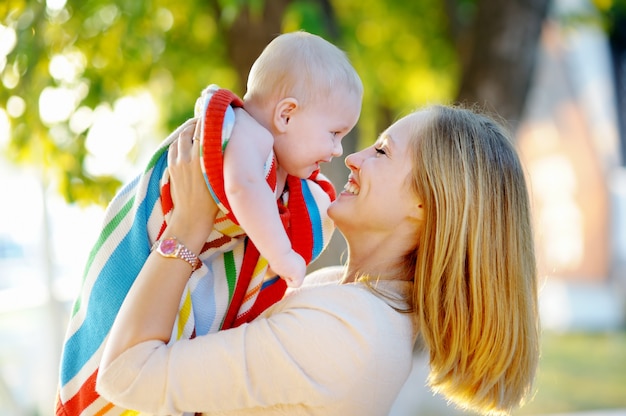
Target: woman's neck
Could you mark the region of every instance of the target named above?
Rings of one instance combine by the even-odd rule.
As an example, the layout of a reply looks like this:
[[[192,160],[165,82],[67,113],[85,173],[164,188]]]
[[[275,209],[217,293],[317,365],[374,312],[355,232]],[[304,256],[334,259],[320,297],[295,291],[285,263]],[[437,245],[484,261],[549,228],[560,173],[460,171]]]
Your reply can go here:
[[[421,223],[408,220],[389,226],[384,226],[380,224],[371,224],[366,221],[343,221],[342,217],[334,218],[336,225],[345,238],[348,248],[346,281],[354,281],[360,276],[365,275],[383,280],[402,280],[411,281],[415,278],[407,270],[407,257],[414,257],[419,239]]]
[[[387,242],[383,240],[376,242],[375,237],[368,240],[363,239],[357,244],[352,244],[348,241],[348,258],[342,283],[353,282],[362,277],[368,277],[369,279],[386,280],[412,280],[414,276],[405,276],[404,258],[408,251],[406,248],[402,249],[402,245],[398,241],[392,242]]]
[[[408,276],[406,260],[416,249],[418,230],[414,227],[406,226],[393,229],[382,228],[378,229],[363,224],[351,226],[344,223],[337,223],[337,226],[346,240],[348,252],[344,282],[356,281],[360,276],[367,276],[371,279],[390,280],[413,280],[414,276]]]

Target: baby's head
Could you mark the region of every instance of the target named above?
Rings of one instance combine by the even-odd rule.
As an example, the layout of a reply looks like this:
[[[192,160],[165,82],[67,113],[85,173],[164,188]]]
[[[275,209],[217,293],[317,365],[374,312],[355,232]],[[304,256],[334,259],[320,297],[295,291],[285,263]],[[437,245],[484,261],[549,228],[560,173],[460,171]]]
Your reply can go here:
[[[321,98],[326,98],[336,93],[347,94],[353,94],[361,99],[363,92],[363,86],[360,78],[343,51],[331,43],[318,36],[302,31],[281,34],[269,43],[251,67],[247,83],[247,91],[244,97],[245,102],[257,102],[261,105],[267,105],[286,97],[293,97],[299,100],[301,106],[306,106],[310,101]]]
[[[271,131],[275,139],[274,149],[279,166],[283,167],[289,174],[306,178],[322,163],[342,154],[341,139],[354,127],[360,114],[363,92],[363,86],[360,78],[344,52],[331,43],[318,36],[300,31],[280,35],[270,42],[252,66],[249,74],[246,93],[244,97],[245,107],[258,121]]]

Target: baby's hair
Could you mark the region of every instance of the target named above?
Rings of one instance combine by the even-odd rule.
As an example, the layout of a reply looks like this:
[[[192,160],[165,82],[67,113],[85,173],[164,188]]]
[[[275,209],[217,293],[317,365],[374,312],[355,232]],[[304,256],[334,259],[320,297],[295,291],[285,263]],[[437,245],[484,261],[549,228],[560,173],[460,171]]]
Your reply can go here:
[[[252,100],[263,103],[289,97],[296,98],[302,106],[315,99],[330,96],[334,93],[349,93],[362,97],[363,91],[363,86],[360,78],[348,59],[346,54],[336,46],[320,37],[303,31],[297,31],[280,35],[270,42],[252,66],[248,77],[247,88],[244,100],[248,101]]]
[[[429,377],[431,387],[459,405],[490,414],[507,414],[527,398],[532,387],[539,356],[539,322],[537,306],[537,276],[531,220],[530,203],[522,165],[507,131],[490,117],[460,107],[432,106],[427,108],[426,122],[414,124],[412,152],[414,156],[412,183],[415,191],[422,199],[426,215],[417,250],[413,306],[419,318],[421,334],[429,351],[431,371]]]

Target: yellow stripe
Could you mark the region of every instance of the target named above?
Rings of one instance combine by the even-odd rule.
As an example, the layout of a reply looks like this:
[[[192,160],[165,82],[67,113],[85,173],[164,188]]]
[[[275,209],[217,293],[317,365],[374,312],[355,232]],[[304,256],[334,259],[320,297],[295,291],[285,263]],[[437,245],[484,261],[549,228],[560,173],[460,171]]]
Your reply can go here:
[[[191,300],[190,291],[187,287],[185,300],[179,312],[178,330],[177,339],[180,339],[183,333],[186,324],[190,315],[191,311]]]
[[[253,278],[257,276],[262,272],[264,272],[264,268],[268,266],[268,261],[263,257],[259,257],[258,261],[252,274]]]
[[[233,223],[230,223],[233,225],[229,226],[226,226],[218,228],[220,232],[229,236],[234,236],[242,234],[243,232],[242,228],[238,226]]]

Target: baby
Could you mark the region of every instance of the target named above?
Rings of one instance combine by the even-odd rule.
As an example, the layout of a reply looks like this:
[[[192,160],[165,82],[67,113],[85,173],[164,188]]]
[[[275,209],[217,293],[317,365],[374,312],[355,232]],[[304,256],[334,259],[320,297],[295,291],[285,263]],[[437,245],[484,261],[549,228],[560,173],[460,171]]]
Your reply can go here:
[[[305,179],[317,173],[320,164],[342,154],[341,139],[355,126],[360,113],[363,88],[359,77],[342,51],[320,37],[304,32],[294,32],[281,35],[271,41],[253,65],[250,71],[242,108],[229,106],[224,115],[223,129],[233,129],[229,139],[217,145],[223,149],[223,185],[226,201],[220,199],[206,172],[214,167],[203,165],[208,186],[222,211],[241,227],[255,245],[262,256],[268,260],[271,270],[285,280],[290,287],[301,286],[306,270],[306,262],[293,248],[280,217],[276,202],[284,194],[287,175]],[[206,153],[209,139],[205,133],[205,117],[210,117],[210,101],[218,87],[213,85],[205,90],[196,105],[196,115],[199,119],[201,147]],[[246,123],[254,129],[254,134],[238,134],[238,123]]]

